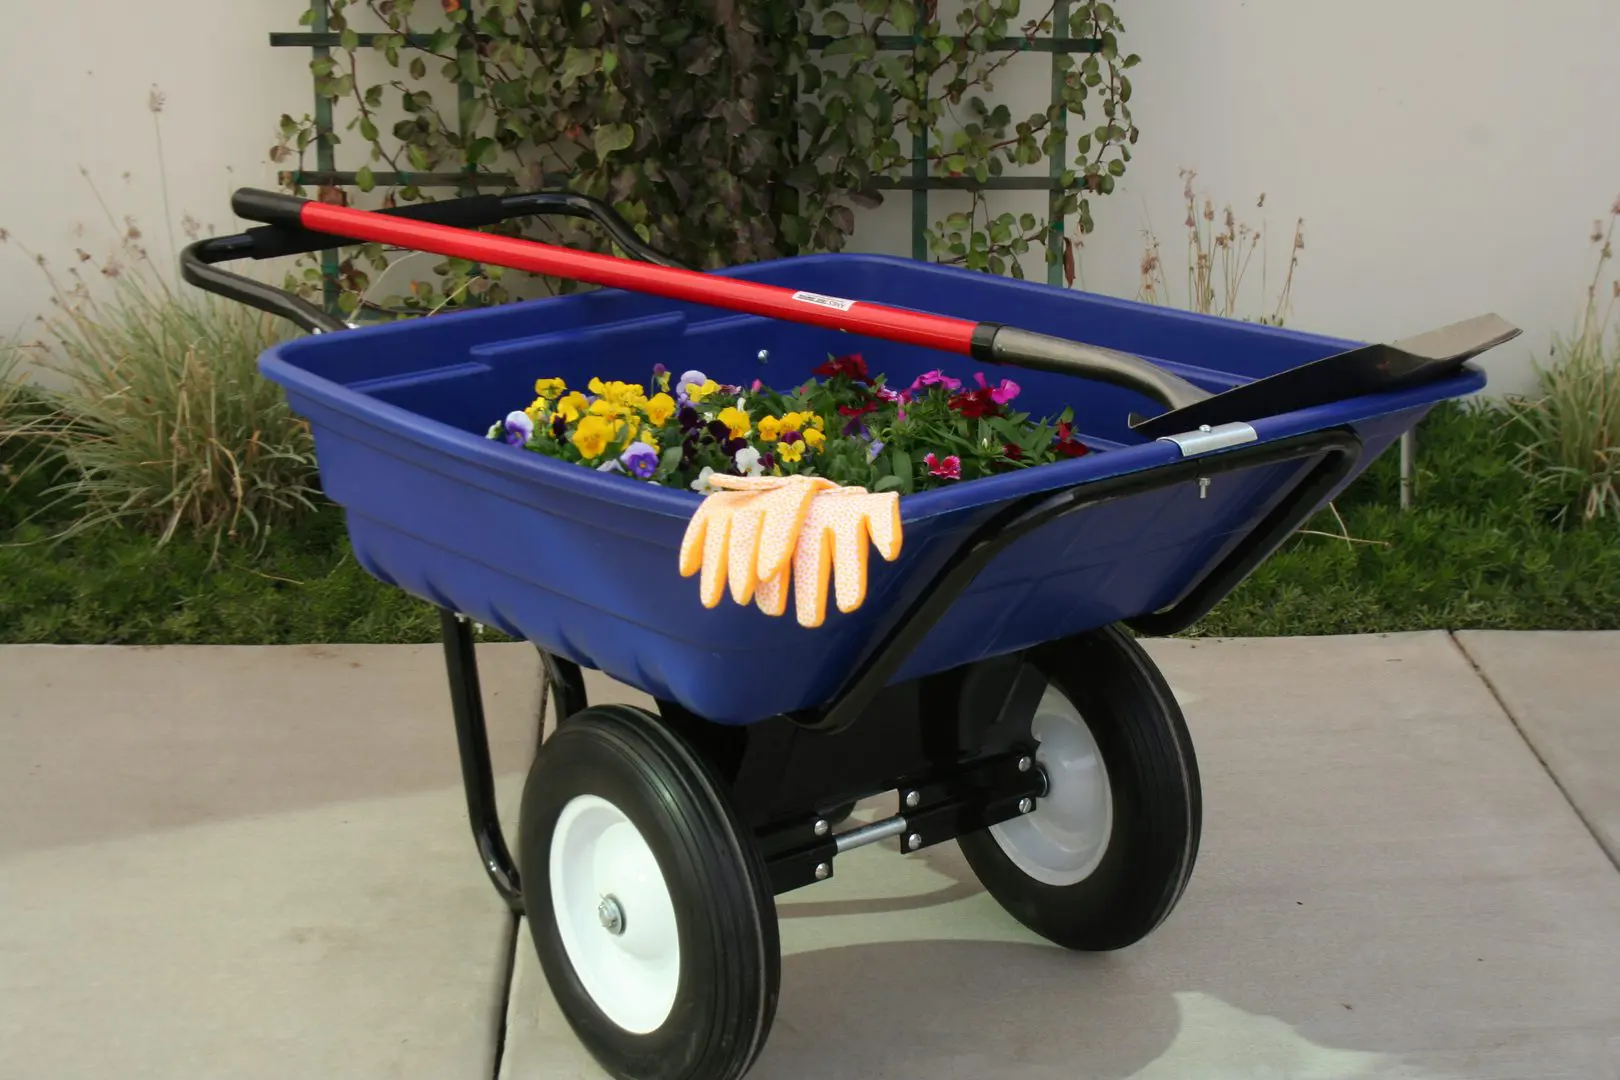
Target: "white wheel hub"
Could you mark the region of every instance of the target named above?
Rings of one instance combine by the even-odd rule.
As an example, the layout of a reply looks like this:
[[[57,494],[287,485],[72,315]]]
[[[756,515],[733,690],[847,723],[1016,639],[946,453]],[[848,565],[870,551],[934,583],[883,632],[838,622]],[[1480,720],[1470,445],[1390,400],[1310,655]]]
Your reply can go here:
[[[990,832],[1004,853],[1026,875],[1047,885],[1071,886],[1087,878],[1101,862],[1111,837],[1113,801],[1106,767],[1092,732],[1068,697],[1048,685],[1033,717],[1031,732],[1039,744],[1035,759],[1047,778],[1048,790],[1031,813],[992,826]]]
[[[549,871],[553,914],[566,955],[586,992],[610,1020],[627,1031],[641,1035],[657,1030],[667,1019],[675,1001],[680,973],[680,952],[677,926],[669,888],[652,850],[635,824],[614,804],[593,794],[574,797],[561,811],[551,840]]]

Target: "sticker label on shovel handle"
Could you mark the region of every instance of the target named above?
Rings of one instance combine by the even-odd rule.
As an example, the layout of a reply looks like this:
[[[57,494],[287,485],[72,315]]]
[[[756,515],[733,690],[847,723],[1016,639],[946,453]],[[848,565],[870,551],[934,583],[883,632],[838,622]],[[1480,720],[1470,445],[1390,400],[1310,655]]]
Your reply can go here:
[[[805,303],[813,304],[846,312],[855,306],[855,301],[803,291],[797,291],[792,296],[793,300]]]

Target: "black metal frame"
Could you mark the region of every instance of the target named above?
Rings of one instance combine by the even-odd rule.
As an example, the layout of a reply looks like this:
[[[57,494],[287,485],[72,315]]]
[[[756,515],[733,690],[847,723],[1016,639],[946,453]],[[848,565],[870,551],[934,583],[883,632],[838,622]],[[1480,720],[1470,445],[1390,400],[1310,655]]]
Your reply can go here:
[[[1305,477],[1173,607],[1127,621],[1137,631],[1162,635],[1183,628],[1207,613],[1290,535],[1355,468],[1363,447],[1350,429],[1328,429],[1274,442],[1242,445],[1013,502],[991,517],[968,539],[826,706],[738,727],[713,724],[670,702],[659,702],[660,717],[690,740],[729,785],[738,811],[755,832],[778,894],[829,876],[840,842],[824,818],[830,808],[889,790],[901,791],[902,812],[884,825],[903,829],[902,850],[917,850],[1029,811],[1043,792],[1044,777],[1033,767],[1028,725],[1045,680],[1020,654],[993,659],[922,679],[891,685],[894,674],[977,576],[1004,548],[1045,525],[1098,504],[1252,467],[1315,459]],[[441,631],[469,819],[482,862],[496,890],[512,910],[522,912],[522,885],[499,820],[472,626],[463,615],[441,608]],[[290,293],[216,268],[227,259],[268,257],[343,245],[346,241],[285,224],[192,243],[182,254],[182,274],[193,285],[285,317],[312,333],[345,330],[347,325]],[[669,266],[674,261],[641,243],[609,207],[581,196],[539,193],[504,198],[481,196],[400,209],[401,215],[467,226],[491,224],[524,214],[560,213],[595,220],[630,254]],[[546,686],[558,721],[586,707],[587,698],[580,666],[541,650]]]

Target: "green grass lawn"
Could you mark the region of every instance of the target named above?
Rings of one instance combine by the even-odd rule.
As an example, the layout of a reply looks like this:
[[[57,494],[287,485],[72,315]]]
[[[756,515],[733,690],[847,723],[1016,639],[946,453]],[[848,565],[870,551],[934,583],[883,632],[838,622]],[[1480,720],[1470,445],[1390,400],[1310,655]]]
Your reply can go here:
[[[1515,444],[1500,413],[1447,406],[1421,427],[1417,507],[1405,514],[1398,508],[1398,464],[1392,448],[1336,504],[1350,536],[1363,543],[1304,533],[1294,538],[1190,634],[1205,635],[1301,635],[1447,628],[1578,629],[1620,628],[1620,527],[1612,518],[1588,524],[1557,519],[1568,494],[1535,491],[1511,464]],[[263,550],[225,549],[216,565],[206,545],[182,540],[161,548],[148,538],[121,529],[104,529],[55,544],[38,542],[61,524],[48,518],[19,524],[41,504],[39,480],[0,482],[0,641],[143,644],[195,643],[424,642],[438,637],[435,609],[373,579],[358,566],[349,550],[340,513],[330,507],[268,540]],[[1340,523],[1326,512],[1306,528],[1337,533]]]

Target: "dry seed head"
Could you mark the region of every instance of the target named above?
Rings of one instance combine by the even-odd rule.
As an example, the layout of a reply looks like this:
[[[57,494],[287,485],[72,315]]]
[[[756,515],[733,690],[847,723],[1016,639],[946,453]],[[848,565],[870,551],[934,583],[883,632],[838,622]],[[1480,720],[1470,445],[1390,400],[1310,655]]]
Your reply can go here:
[[[1214,212],[1212,200],[1206,198],[1204,202],[1203,216],[1206,221],[1213,221],[1214,217]]]
[[[1590,242],[1595,243],[1601,242],[1603,238],[1603,227],[1600,219],[1594,219],[1591,233],[1589,237]]]
[[[1616,200],[1611,208],[1611,216],[1620,216],[1620,196],[1617,196]]]
[[[148,103],[149,110],[154,114],[159,113],[163,110],[166,100],[166,95],[154,84],[149,92]]]

